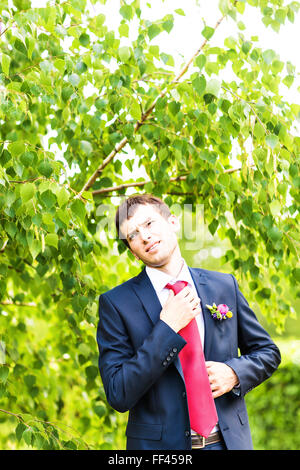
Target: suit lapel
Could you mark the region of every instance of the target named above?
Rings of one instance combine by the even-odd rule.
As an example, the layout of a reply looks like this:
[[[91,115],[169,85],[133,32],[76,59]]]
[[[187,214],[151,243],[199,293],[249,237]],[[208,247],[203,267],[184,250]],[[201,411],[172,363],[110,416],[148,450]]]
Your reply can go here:
[[[146,272],[145,268],[143,268],[139,275],[134,279],[133,286],[136,294],[140,299],[143,305],[146,312],[150,318],[153,324],[156,324],[159,319],[159,317],[162,307],[159,300],[155,290]]]

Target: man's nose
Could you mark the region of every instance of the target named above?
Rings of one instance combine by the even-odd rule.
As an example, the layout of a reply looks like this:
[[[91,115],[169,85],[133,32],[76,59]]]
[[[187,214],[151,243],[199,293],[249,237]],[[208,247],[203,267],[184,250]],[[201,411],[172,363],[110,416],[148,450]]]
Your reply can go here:
[[[140,231],[140,235],[142,239],[143,240],[147,241],[151,238],[151,234],[149,230],[146,228],[141,228]]]

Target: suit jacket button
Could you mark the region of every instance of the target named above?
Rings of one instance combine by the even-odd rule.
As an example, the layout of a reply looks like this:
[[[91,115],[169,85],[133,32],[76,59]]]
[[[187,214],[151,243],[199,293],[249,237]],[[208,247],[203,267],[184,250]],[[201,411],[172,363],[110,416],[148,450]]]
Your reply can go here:
[[[166,359],[168,362],[171,361],[171,357],[169,355]]]
[[[167,364],[167,361],[163,361],[162,365],[165,366],[167,366],[168,362]]]
[[[177,348],[174,347],[172,350],[175,354],[178,350],[177,349]]]
[[[185,390],[182,394],[182,397],[185,398],[186,398],[186,394]]]
[[[190,431],[185,431],[185,436],[188,437],[190,436]]]

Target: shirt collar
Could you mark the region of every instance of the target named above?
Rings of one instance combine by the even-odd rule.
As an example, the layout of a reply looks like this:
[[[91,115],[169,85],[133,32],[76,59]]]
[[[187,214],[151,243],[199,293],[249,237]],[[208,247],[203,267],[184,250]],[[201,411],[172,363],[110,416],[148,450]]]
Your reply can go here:
[[[189,269],[184,259],[182,257],[183,264],[182,268],[176,279],[172,276],[157,269],[152,267],[146,266],[146,272],[154,288],[157,293],[161,292],[167,283],[173,284],[175,281],[180,280],[187,281],[191,286],[193,283]]]

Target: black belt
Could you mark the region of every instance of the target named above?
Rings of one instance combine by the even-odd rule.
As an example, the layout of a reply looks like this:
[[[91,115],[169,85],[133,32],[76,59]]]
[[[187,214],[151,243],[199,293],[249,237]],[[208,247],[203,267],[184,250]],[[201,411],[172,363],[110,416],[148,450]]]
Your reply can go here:
[[[191,439],[192,437],[192,449],[200,449],[205,447],[206,445],[213,444],[222,440],[222,438],[221,434],[218,430],[217,432],[212,433],[206,438],[198,434],[192,434]]]

